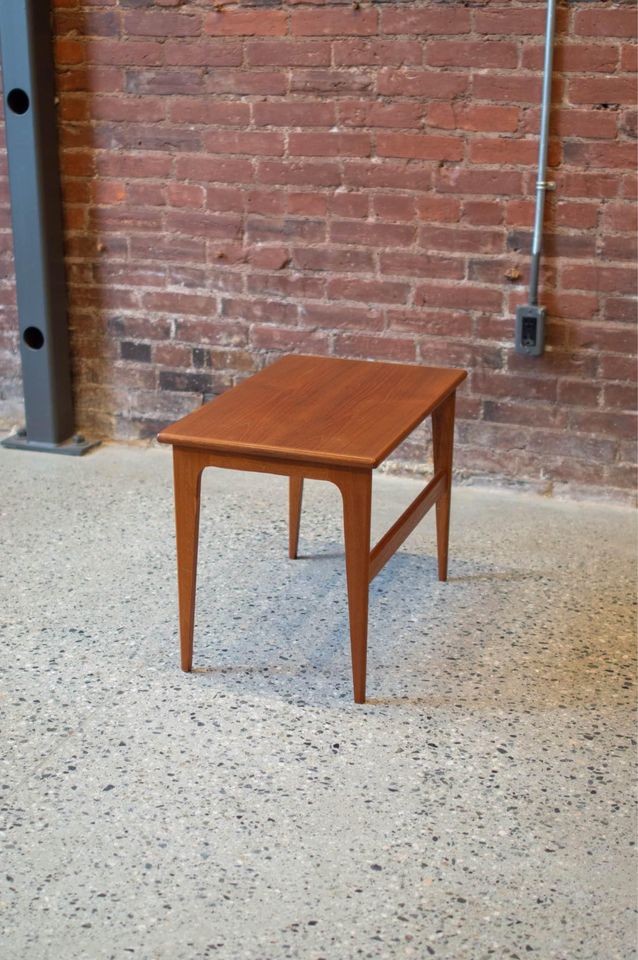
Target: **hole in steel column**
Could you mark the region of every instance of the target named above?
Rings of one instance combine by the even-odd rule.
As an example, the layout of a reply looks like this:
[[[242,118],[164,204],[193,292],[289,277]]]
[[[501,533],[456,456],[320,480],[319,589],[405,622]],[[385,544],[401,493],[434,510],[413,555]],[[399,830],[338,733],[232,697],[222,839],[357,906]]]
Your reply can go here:
[[[38,327],[31,326],[26,328],[23,334],[23,341],[30,349],[37,350],[41,349],[44,344],[44,336],[42,332]]]
[[[19,115],[25,114],[29,108],[30,102],[28,94],[23,90],[19,88],[14,88],[7,94],[7,105],[12,112]]]

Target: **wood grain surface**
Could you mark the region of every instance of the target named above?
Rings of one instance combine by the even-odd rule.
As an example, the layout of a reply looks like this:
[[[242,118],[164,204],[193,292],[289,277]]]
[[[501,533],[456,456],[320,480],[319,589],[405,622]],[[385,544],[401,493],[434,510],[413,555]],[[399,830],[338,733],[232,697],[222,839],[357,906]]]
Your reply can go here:
[[[446,397],[454,391],[467,375],[465,370],[309,356],[292,355],[283,358],[162,431],[158,438],[161,442],[204,450],[285,458],[329,464],[374,468]]]

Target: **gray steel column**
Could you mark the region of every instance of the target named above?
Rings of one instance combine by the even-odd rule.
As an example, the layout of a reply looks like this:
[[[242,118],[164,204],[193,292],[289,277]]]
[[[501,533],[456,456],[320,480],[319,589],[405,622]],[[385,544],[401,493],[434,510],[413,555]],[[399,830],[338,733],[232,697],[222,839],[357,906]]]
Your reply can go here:
[[[0,0],[0,38],[9,175],[26,426],[26,430],[3,441],[5,446],[79,454],[91,445],[73,437],[74,427],[67,318],[66,286],[63,253],[63,238],[50,7],[47,0]]]

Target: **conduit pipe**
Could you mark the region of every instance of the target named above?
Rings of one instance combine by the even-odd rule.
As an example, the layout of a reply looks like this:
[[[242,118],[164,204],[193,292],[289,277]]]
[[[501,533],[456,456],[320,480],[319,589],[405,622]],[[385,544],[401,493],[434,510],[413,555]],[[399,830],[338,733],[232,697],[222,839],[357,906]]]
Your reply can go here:
[[[554,43],[556,15],[556,0],[548,0],[546,26],[539,149],[535,215],[531,257],[528,303],[517,308],[516,321],[516,352],[534,356],[542,355],[544,344],[544,324],[546,309],[538,305],[538,291],[540,266],[543,238],[543,224],[546,192],[555,188],[555,184],[547,182],[547,164],[548,156]]]

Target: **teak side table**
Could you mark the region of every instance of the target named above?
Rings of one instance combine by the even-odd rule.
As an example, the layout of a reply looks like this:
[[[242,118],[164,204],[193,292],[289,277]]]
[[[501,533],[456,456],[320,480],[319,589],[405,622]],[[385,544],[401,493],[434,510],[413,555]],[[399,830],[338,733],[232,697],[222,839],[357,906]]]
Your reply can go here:
[[[296,559],[304,478],[334,482],[342,493],[353,681],[355,703],[365,703],[369,584],[427,512],[435,503],[439,580],[447,579],[447,567],[456,387],[467,377],[464,370],[308,356],[288,355],[162,431],[157,439],[173,446],[181,658],[182,670],[191,672],[192,666],[201,473],[208,466],[289,476],[289,556]],[[372,472],[426,416],[432,415],[434,477],[370,551]]]

